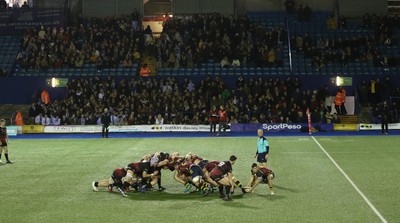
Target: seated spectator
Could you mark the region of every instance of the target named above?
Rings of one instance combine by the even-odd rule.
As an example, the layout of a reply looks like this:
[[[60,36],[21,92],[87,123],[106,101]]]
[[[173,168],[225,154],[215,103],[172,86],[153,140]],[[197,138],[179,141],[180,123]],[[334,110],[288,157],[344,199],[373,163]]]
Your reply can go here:
[[[0,77],[8,76],[7,75],[7,73],[5,69],[2,69],[0,66]]]
[[[60,119],[58,115],[55,116],[55,118],[52,114],[51,116],[51,125],[56,126],[60,125],[61,120]]]
[[[234,60],[233,58],[232,65],[234,68],[242,66],[241,65],[240,60],[236,58]]]
[[[285,0],[285,7],[288,14],[294,14],[295,4],[294,0]]]
[[[231,65],[227,56],[226,56],[221,60],[220,64],[222,69],[223,68],[227,68],[231,67]]]
[[[161,114],[158,114],[155,118],[155,123],[156,125],[160,125],[164,124],[164,119]]]
[[[337,114],[338,113],[334,113],[333,117],[332,118],[332,123],[339,124],[337,123],[341,123],[341,121]]]
[[[132,63],[131,58],[130,60],[129,56],[126,56],[122,64],[124,68],[131,68],[133,64]]]
[[[51,120],[46,113],[42,118],[41,123],[43,126],[49,126],[51,124]]]
[[[8,3],[4,0],[0,0],[0,9],[4,9],[8,8]]]

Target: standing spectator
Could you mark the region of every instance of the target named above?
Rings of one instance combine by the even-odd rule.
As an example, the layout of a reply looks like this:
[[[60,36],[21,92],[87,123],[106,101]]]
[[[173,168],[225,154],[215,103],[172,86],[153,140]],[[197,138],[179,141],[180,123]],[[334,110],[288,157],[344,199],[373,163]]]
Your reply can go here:
[[[226,126],[229,119],[228,115],[226,111],[222,105],[221,104],[220,109],[218,113],[219,119],[219,125],[218,132],[217,136],[219,136],[221,132],[221,128],[223,128],[224,134],[225,137],[226,135]]]
[[[45,89],[44,88],[41,94],[41,99],[42,103],[46,105],[50,103],[51,99],[50,101],[50,96],[47,90]]]
[[[38,115],[39,111],[38,113],[38,108],[36,107],[36,103],[32,103],[30,108],[29,111],[28,115],[29,119],[29,124],[31,124],[31,125],[35,123],[35,117]]]
[[[211,108],[209,115],[210,129],[210,136],[214,135],[215,137],[216,131],[216,125],[218,122],[218,114],[216,110],[216,106],[212,106],[212,110]]]
[[[15,118],[15,122],[17,126],[23,126],[24,124],[23,117],[21,111],[18,111]]]
[[[150,67],[149,69],[146,63],[144,64],[143,65],[140,70],[140,76],[144,77],[146,76],[150,76],[151,72]]]
[[[1,157],[3,150],[6,158],[6,163],[12,164],[11,163],[13,162],[9,160],[8,153],[8,149],[7,145],[9,144],[9,140],[7,132],[7,129],[5,125],[6,124],[5,119],[1,119],[0,122],[0,164],[2,164]]]
[[[389,105],[388,105],[387,101],[384,101],[382,104],[378,105],[379,113],[379,117],[381,120],[381,133],[384,134],[388,134],[388,126],[390,111]]]
[[[338,88],[337,93],[335,99],[335,108],[338,114],[340,115],[344,114],[344,111],[342,111],[342,107],[344,107],[344,97],[343,92],[339,89]]]
[[[104,112],[101,117],[102,131],[102,138],[106,137],[107,138],[108,138],[109,128],[111,121],[110,115],[107,108],[106,109],[105,107]]]
[[[257,133],[258,135],[257,150],[256,152],[257,162],[259,162],[261,167],[267,167],[267,162],[269,151],[269,143],[267,139],[263,136],[263,131],[262,129],[258,129]]]

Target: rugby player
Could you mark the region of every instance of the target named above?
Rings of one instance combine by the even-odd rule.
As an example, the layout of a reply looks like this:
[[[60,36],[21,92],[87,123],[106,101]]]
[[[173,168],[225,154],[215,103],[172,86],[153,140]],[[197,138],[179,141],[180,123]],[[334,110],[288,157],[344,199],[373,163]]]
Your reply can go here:
[[[222,198],[226,201],[231,201],[232,199],[229,195],[234,192],[234,186],[232,170],[232,165],[234,165],[237,159],[236,155],[232,155],[229,160],[230,161],[224,161],[219,163],[210,173],[210,178],[219,184],[220,199],[221,198]],[[223,190],[225,187],[225,195],[223,191]]]
[[[247,192],[252,192],[256,186],[257,186],[261,183],[267,183],[269,186],[270,194],[274,196],[273,187],[273,180],[275,176],[273,171],[265,167],[261,166],[259,166],[255,163],[253,163],[251,167],[251,174],[252,174],[246,187],[247,188]]]
[[[6,163],[10,164],[14,163],[13,162],[9,160],[8,151],[9,137],[8,139],[7,129],[5,125],[6,123],[5,119],[1,119],[0,122],[0,164],[3,164],[1,160],[1,156],[3,151],[6,159]]]
[[[94,191],[99,191],[98,188],[101,187],[108,187],[110,194],[113,190],[113,187],[117,187],[118,192],[123,196],[126,197],[127,195],[124,189],[122,188],[125,181],[126,171],[124,168],[118,168],[114,170],[110,178],[92,182],[92,187]]]

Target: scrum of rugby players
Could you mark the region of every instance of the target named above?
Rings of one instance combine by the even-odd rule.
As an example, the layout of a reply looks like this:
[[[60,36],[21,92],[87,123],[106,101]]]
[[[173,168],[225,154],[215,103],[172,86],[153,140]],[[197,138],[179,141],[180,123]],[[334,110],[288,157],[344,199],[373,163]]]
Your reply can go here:
[[[166,189],[161,186],[161,169],[175,171],[174,179],[184,186],[184,192],[187,193],[191,190],[193,184],[205,197],[212,192],[214,186],[219,188],[220,198],[226,201],[232,201],[231,195],[234,191],[235,185],[241,188],[243,193],[246,192],[239,181],[233,175],[232,170],[232,166],[236,161],[236,156],[231,156],[228,161],[208,161],[191,152],[184,157],[180,156],[177,152],[169,154],[164,152],[157,152],[157,153],[145,155],[139,162],[134,162],[129,164],[124,168],[116,169],[117,173],[112,175],[110,179],[92,183],[93,190],[98,192],[98,187],[108,187],[111,193],[113,187],[117,187],[118,192],[125,196],[129,192],[131,187],[138,191],[144,193],[149,190],[152,190],[154,185],[158,183],[158,190],[162,191]]]

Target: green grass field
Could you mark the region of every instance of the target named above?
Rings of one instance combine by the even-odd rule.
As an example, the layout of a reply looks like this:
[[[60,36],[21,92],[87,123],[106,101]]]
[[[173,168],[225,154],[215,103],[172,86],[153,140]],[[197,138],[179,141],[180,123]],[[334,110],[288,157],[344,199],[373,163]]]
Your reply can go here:
[[[234,154],[239,158],[233,168],[235,176],[245,184],[249,178],[250,166],[255,160],[256,137],[228,138],[172,138],[90,139],[57,139],[13,140],[10,145],[10,157],[15,163],[0,166],[0,222],[244,222],[383,222],[311,137],[269,137],[271,148],[268,165],[275,173],[275,196],[269,195],[267,185],[261,184],[254,193],[242,195],[239,189],[234,195],[234,201],[226,202],[218,198],[218,193],[203,197],[197,193],[183,194],[183,186],[174,181],[170,171],[163,171],[163,185],[168,188],[165,192],[152,191],[146,194],[131,193],[125,198],[115,192],[111,194],[105,189],[99,192],[92,192],[91,182],[109,177],[114,169],[140,159],[144,154],[159,151],[187,153],[191,151],[211,160],[227,160],[230,155]],[[368,136],[342,137],[314,137],[360,190],[387,222],[400,222],[400,137],[394,136],[385,137]]]

